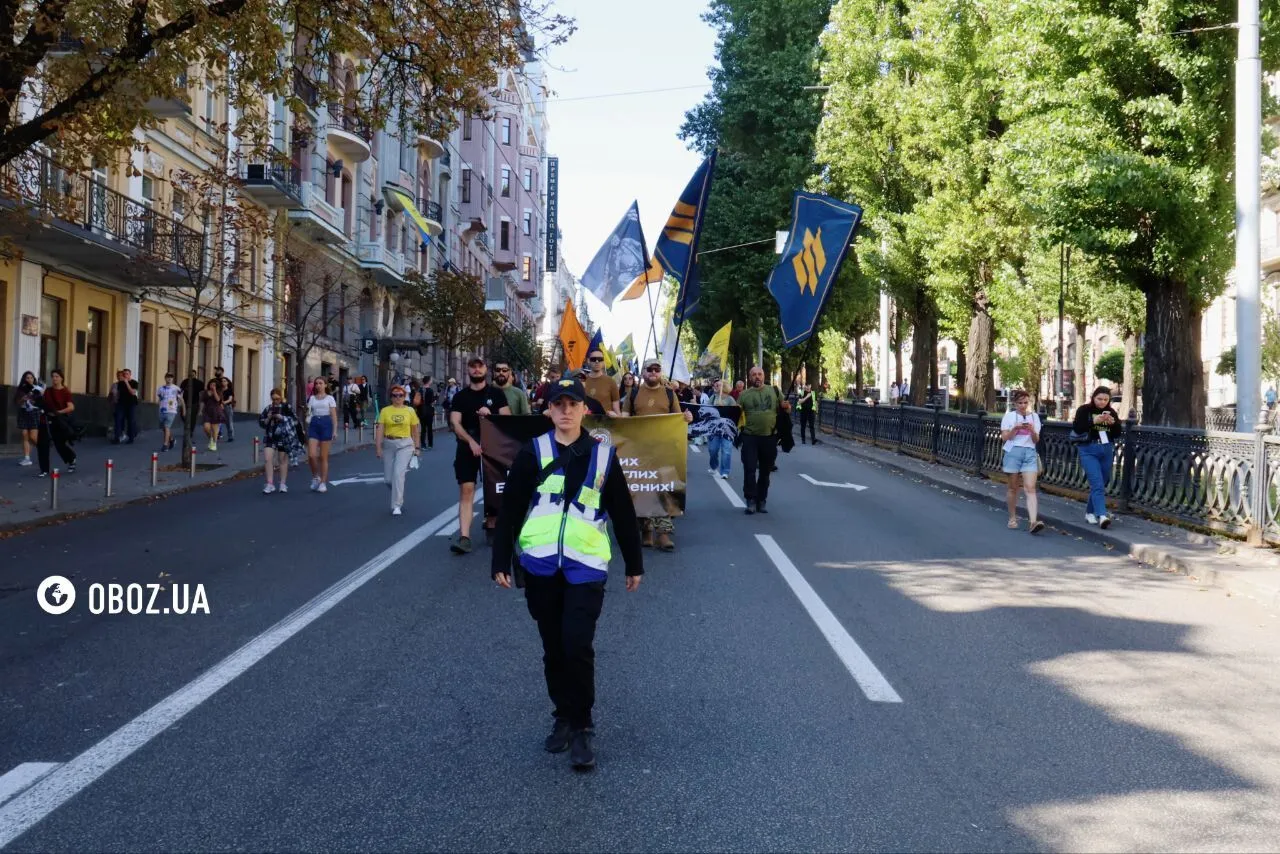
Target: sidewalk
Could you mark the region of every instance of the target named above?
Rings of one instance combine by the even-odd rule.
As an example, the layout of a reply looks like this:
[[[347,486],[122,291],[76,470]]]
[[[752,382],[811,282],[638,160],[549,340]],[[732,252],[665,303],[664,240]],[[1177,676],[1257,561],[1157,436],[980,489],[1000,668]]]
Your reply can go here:
[[[0,452],[0,539],[35,525],[48,524],[92,512],[212,485],[240,477],[255,476],[262,471],[261,447],[258,465],[253,462],[253,438],[261,439],[261,432],[255,421],[237,420],[237,440],[219,442],[217,452],[208,452],[202,432],[196,436],[196,473],[193,478],[188,469],[177,470],[182,460],[180,433],[174,450],[158,453],[157,485],[151,486],[151,454],[159,449],[161,435],[159,430],[144,431],[132,444],[112,445],[104,438],[88,438],[76,443],[77,471],[69,474],[55,450],[51,449],[51,467],[61,469],[58,487],[58,509],[51,508],[52,477],[40,478],[34,447],[31,466],[20,466],[21,445],[5,445]],[[331,449],[334,455],[372,444],[373,428],[366,428],[362,437],[353,429],[345,442],[340,428]],[[107,459],[113,460],[112,497],[105,497]]]
[[[1113,517],[1113,524],[1107,531],[1085,522],[1082,502],[1041,491],[1039,515],[1050,529],[1110,546],[1140,561],[1168,571],[1181,573],[1200,583],[1224,589],[1230,594],[1246,596],[1270,607],[1280,607],[1280,553],[1268,548],[1253,548],[1240,541],[1153,522],[1136,515]],[[937,464],[824,432],[820,440],[826,445],[961,496],[1001,508],[1006,508],[1006,483],[977,477],[956,468]],[[1020,498],[1020,516],[1026,517],[1024,500]],[[1003,529],[1003,516],[998,522]]]

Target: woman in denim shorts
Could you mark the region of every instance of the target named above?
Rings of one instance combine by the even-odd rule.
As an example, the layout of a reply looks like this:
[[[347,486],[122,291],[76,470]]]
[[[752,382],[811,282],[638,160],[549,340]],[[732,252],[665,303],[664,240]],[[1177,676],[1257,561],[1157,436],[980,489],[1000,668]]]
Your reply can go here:
[[[1038,518],[1038,499],[1036,484],[1039,471],[1039,460],[1036,448],[1041,430],[1041,423],[1037,414],[1030,410],[1030,396],[1025,390],[1017,390],[1011,395],[1015,408],[1005,414],[1001,423],[1001,437],[1004,441],[1003,471],[1008,477],[1007,503],[1009,512],[1008,528],[1018,529],[1017,506],[1019,487],[1025,490],[1027,507],[1030,524],[1029,531],[1033,534],[1039,533],[1045,526]]]

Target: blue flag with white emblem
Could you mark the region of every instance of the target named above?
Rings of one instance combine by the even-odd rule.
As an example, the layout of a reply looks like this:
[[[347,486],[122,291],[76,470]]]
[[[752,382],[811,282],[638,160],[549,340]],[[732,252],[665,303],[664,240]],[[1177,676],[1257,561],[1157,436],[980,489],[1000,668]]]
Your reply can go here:
[[[674,323],[679,324],[696,310],[700,297],[700,287],[696,269],[697,250],[716,160],[716,153],[714,150],[704,161],[692,177],[676,204],[655,246],[654,255],[667,273],[677,280],[679,288],[674,314]]]
[[[627,212],[591,262],[581,278],[581,284],[608,306],[639,276],[643,275],[649,266],[649,258],[640,223],[637,202],[633,202]]]
[[[819,316],[829,297],[831,287],[845,258],[862,215],[862,209],[857,205],[840,201],[822,194],[798,191],[793,194],[792,226],[781,259],[769,276],[767,288],[778,303],[785,347],[791,347],[806,341],[816,330]]]

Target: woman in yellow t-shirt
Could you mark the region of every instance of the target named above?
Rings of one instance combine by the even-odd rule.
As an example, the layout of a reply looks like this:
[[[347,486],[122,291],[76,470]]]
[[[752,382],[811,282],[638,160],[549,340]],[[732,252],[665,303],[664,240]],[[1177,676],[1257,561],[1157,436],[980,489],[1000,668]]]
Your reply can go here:
[[[406,391],[401,385],[392,386],[390,394],[391,404],[381,410],[375,428],[374,442],[376,455],[384,461],[384,477],[392,491],[392,515],[401,515],[404,498],[405,479],[411,458],[418,455],[417,443],[413,439],[420,422],[415,410],[406,404]],[[389,446],[387,455],[383,453],[384,443]]]

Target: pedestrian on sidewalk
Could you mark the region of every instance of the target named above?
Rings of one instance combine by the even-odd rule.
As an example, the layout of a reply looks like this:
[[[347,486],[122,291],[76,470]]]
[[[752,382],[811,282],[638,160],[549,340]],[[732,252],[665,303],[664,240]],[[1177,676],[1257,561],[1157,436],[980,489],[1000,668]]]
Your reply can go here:
[[[543,747],[550,753],[569,751],[572,768],[585,772],[595,766],[592,713],[595,696],[595,628],[602,609],[611,551],[608,523],[610,519],[624,563],[627,592],[637,591],[644,571],[637,516],[614,446],[594,440],[583,428],[586,392],[580,380],[565,378],[547,389],[545,403],[554,428],[523,447],[514,460],[504,488],[504,498],[491,560],[491,576],[500,587],[511,589],[514,545],[520,549],[517,586],[523,582],[528,610],[537,624],[544,651],[544,676],[553,708],[554,726]]]
[[[278,491],[273,482],[274,470],[279,469],[279,493],[287,493],[287,477],[290,464],[296,465],[301,462],[303,450],[300,426],[295,413],[285,401],[281,389],[271,389],[270,394],[270,404],[260,413],[259,424],[264,429],[263,448],[264,446],[266,484],[263,491],[265,495]]]
[[[307,401],[307,408],[309,417],[307,433],[308,441],[308,459],[312,475],[311,490],[322,493],[327,492],[330,447],[334,436],[337,421],[338,407],[336,400],[328,392],[328,386],[325,378],[317,377],[312,383],[312,392]]]
[[[182,399],[182,391],[174,382],[175,376],[171,373],[165,373],[164,384],[157,389],[157,396],[159,415],[159,424],[162,430],[162,442],[161,451],[170,450],[174,445],[172,426],[177,416]]]
[[[818,444],[816,433],[815,405],[816,395],[812,385],[804,385],[798,400],[800,416],[800,428],[802,444],[805,444],[806,425],[813,445]]]
[[[656,359],[649,359],[644,366],[643,381],[632,391],[625,404],[624,413],[633,416],[645,416],[669,414],[683,414],[686,424],[693,422],[692,412],[683,411],[675,391],[663,382],[661,363]],[[671,516],[645,517],[640,521],[643,536],[641,544],[645,547],[654,547],[666,552],[674,551],[674,524]]]
[[[37,453],[41,477],[48,476],[50,469],[50,443],[56,448],[61,459],[66,463],[68,473],[75,473],[77,456],[71,445],[75,438],[75,429],[70,419],[75,409],[70,390],[65,386],[65,378],[60,368],[50,371],[50,385],[44,388],[39,397],[40,415],[37,440]]]
[[[211,378],[207,383],[201,399],[203,428],[208,440],[207,448],[211,452],[216,452],[217,448],[218,431],[223,419],[223,397],[218,380]]]
[[[117,381],[115,385],[114,428],[114,444],[132,444],[139,431],[136,415],[137,407],[140,401],[140,391],[138,382],[132,378],[131,370],[125,369],[117,373]]]
[[[454,393],[450,407],[450,426],[457,440],[454,464],[455,477],[459,487],[459,531],[457,540],[450,545],[451,552],[460,555],[470,553],[473,547],[470,535],[473,516],[475,490],[481,467],[480,418],[491,414],[510,415],[511,411],[503,391],[489,382],[487,363],[483,358],[476,356],[468,361],[468,386]]]
[[[778,452],[777,415],[784,402],[778,388],[764,385],[764,372],[760,366],[752,366],[748,374],[748,387],[739,395],[738,402],[743,411],[745,423],[740,431],[742,460],[744,471],[743,493],[746,504],[745,514],[767,513],[767,500],[771,476],[775,466]]]
[[[420,433],[418,437],[419,448],[434,449],[434,423],[437,399],[437,394],[432,384],[432,378],[428,376],[423,381],[412,403],[418,414],[420,425]]]
[[[40,412],[37,402],[39,395],[37,391],[38,383],[33,372],[25,371],[16,388],[13,400],[17,414],[17,427],[20,433],[23,449],[23,456],[19,461],[19,466],[29,466],[34,463],[30,460],[32,447],[37,445],[39,436]]]
[[[1015,408],[1004,415],[1001,424],[1001,437],[1004,441],[1002,470],[1008,476],[1007,491],[1007,504],[1009,512],[1008,528],[1018,529],[1017,506],[1019,488],[1025,490],[1030,533],[1037,534],[1044,528],[1044,523],[1038,519],[1038,505],[1037,482],[1039,471],[1039,458],[1036,446],[1041,432],[1041,424],[1038,414],[1030,410],[1031,395],[1024,390],[1014,390],[1011,396]]]
[[[1116,440],[1122,434],[1121,422],[1118,412],[1110,405],[1111,393],[1109,387],[1101,386],[1094,390],[1090,401],[1077,409],[1073,421],[1073,434],[1079,438],[1078,452],[1081,465],[1085,472],[1090,489],[1086,507],[1086,521],[1090,524],[1097,524],[1104,529],[1110,526],[1111,520],[1106,507],[1106,489],[1112,475]]]
[[[215,378],[219,380],[220,389],[223,396],[224,411],[224,422],[226,426],[226,441],[231,442],[235,439],[234,421],[235,399],[234,386],[230,378],[226,377],[222,367],[218,365],[215,369]]]
[[[418,456],[419,450],[416,438],[420,422],[417,412],[406,404],[407,390],[397,384],[390,389],[390,405],[381,409],[375,427],[374,443],[376,456],[384,461],[384,480],[391,488],[391,515],[401,516],[404,501],[405,479],[412,458]],[[384,443],[388,448],[384,457]]]

